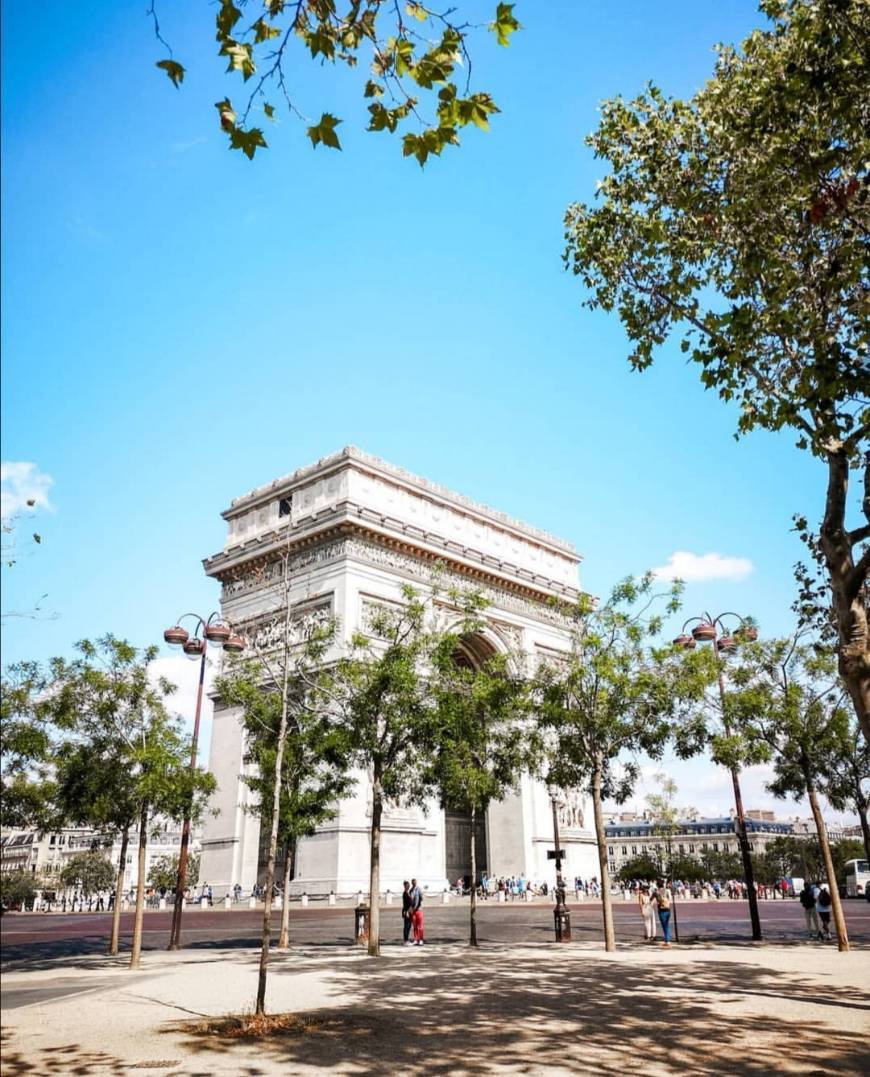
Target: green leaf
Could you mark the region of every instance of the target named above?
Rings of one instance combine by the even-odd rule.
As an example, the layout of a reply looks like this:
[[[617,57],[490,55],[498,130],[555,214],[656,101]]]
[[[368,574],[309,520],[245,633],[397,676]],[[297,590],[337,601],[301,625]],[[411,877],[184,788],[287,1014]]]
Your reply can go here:
[[[513,15],[514,4],[500,2],[497,7],[496,18],[488,27],[490,31],[496,33],[498,45],[505,47],[509,46],[510,35],[521,28],[519,23]]]
[[[334,149],[342,150],[335,129],[342,121],[329,113],[323,113],[318,124],[307,128],[307,133],[315,149],[319,143]]]
[[[428,16],[428,13],[421,3],[410,0],[405,6],[406,13],[410,16],[421,22],[425,22]]]
[[[240,150],[252,161],[257,148],[267,148],[267,144],[264,138],[262,130],[258,128],[252,128],[246,131],[239,127],[234,126],[229,133],[230,143],[230,148]]]
[[[236,23],[241,17],[241,11],[234,4],[231,0],[221,0],[221,5],[216,17],[216,40],[223,41],[227,39]]]
[[[261,16],[251,27],[255,34],[255,43],[260,43],[263,41],[273,39],[280,36],[281,32],[280,28],[272,25]]]
[[[364,97],[369,98],[382,96],[384,92],[384,88],[379,84],[372,80],[368,80],[365,85],[364,93]]]
[[[168,77],[176,88],[179,88],[185,74],[185,70],[182,65],[171,59],[166,59],[157,62],[155,66],[165,71]]]
[[[253,47],[250,43],[241,44],[233,41],[227,41],[219,52],[229,58],[228,71],[236,70],[242,73],[243,80],[247,81],[257,70],[252,57]]]
[[[268,119],[273,120],[274,118],[274,106],[268,103],[264,103],[263,110]]]

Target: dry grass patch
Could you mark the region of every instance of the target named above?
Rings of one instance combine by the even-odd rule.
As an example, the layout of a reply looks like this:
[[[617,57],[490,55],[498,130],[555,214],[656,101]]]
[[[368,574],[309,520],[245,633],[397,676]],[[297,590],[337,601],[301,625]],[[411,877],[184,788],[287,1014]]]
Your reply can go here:
[[[284,1013],[259,1015],[246,1013],[241,1015],[229,1015],[192,1022],[184,1022],[176,1026],[176,1030],[204,1039],[213,1037],[222,1040],[258,1040],[318,1034],[327,1036],[372,1035],[383,1030],[377,1027],[381,1023],[374,1018],[359,1018],[327,1013]]]

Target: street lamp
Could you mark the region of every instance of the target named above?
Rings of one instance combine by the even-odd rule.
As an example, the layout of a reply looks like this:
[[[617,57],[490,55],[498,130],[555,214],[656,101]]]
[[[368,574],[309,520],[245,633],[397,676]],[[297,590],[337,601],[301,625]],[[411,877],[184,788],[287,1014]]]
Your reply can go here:
[[[711,643],[716,659],[721,659],[735,651],[741,642],[754,642],[758,637],[758,631],[748,620],[737,614],[726,612],[714,618],[708,612],[686,621],[674,643],[684,649],[692,649],[699,643]],[[762,937],[756,890],[738,771],[736,765],[730,768],[734,793],[738,840],[748,897],[753,940],[759,941]],[[720,660],[717,664],[717,676],[725,733],[730,737],[730,730],[725,708],[725,689],[723,673],[723,664]],[[725,618],[736,619],[738,625],[729,631]],[[688,625],[694,625],[689,636],[685,633]]]
[[[205,620],[197,615],[188,613],[182,616],[176,624],[165,630],[163,639],[171,645],[181,647],[187,657],[193,660],[200,659],[200,664],[190,762],[190,772],[195,772],[207,650],[208,643],[220,644],[227,653],[241,653],[245,646],[243,639],[222,621],[218,613],[213,613]],[[168,950],[177,950],[180,945],[180,933],[186,881],[191,815],[189,804],[183,820],[172,921]],[[192,617],[196,623],[192,636],[179,622]]]

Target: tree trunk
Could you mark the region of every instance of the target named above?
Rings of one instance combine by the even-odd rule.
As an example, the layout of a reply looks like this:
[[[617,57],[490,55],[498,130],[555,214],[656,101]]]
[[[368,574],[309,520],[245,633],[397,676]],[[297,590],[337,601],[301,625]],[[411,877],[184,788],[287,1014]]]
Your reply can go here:
[[[615,950],[615,938],[609,872],[607,862],[607,850],[602,808],[601,784],[602,774],[602,765],[599,757],[594,767],[592,779],[592,790],[594,821],[598,851],[599,866],[606,951],[611,952]]]
[[[474,947],[478,946],[476,926],[476,877],[477,873],[476,860],[476,809],[473,803],[471,809],[471,825],[470,848],[471,876],[470,915],[470,931],[469,944]]]
[[[120,917],[124,878],[126,865],[126,858],[129,839],[129,826],[125,826],[122,832],[119,866],[115,886],[115,897],[109,951],[109,955],[117,955],[119,948]]]
[[[373,957],[379,957],[379,881],[382,804],[381,774],[379,765],[375,764],[372,793],[371,851],[370,858],[369,912],[370,910],[368,954]]]
[[[283,895],[281,921],[279,937],[277,945],[277,949],[287,949],[289,945],[289,888],[292,860],[292,842],[289,840],[285,842],[283,880]]]
[[[870,742],[870,625],[868,621],[866,571],[855,565],[852,544],[845,526],[846,504],[849,473],[849,460],[846,450],[840,445],[828,450],[828,484],[824,517],[819,534],[819,546],[824,557],[838,633],[838,669],[848,690],[865,737]],[[870,453],[868,453],[865,474],[864,512],[870,524]]]
[[[282,710],[276,747],[273,797],[271,813],[271,824],[267,859],[266,888],[261,935],[261,950],[257,994],[255,1012],[259,1015],[265,1013],[265,1000],[270,944],[270,927],[280,813],[281,779],[288,728],[288,683],[289,673],[288,666],[289,656],[285,653],[282,700]],[[285,625],[285,638],[290,626]]]
[[[835,928],[838,938],[838,949],[842,952],[847,952],[850,948],[836,876],[830,849],[826,828],[819,805],[814,783],[804,768],[808,797],[818,835],[819,843],[832,901],[831,907]]]
[[[868,821],[868,798],[865,797],[862,790],[860,780],[856,780],[855,805],[859,818],[861,826],[866,859],[870,862],[870,821]]]
[[[143,921],[147,832],[148,813],[149,807],[147,803],[143,803],[140,814],[138,850],[138,873],[135,911],[133,929],[130,968],[139,968]]]

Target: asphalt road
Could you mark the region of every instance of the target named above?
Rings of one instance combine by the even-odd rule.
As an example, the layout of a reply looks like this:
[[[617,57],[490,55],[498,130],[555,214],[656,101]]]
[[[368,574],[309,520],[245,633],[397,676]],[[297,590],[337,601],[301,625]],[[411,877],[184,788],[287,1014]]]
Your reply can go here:
[[[7,913],[0,921],[0,945],[5,968],[46,967],[78,957],[105,953],[111,922],[109,913]],[[249,909],[201,909],[193,905],[185,911],[182,930],[183,947],[192,948],[252,948],[258,946],[263,912]],[[554,939],[552,907],[546,904],[498,903],[490,901],[478,905],[478,933],[481,943],[547,943]],[[736,944],[750,941],[748,906],[744,901],[722,899],[718,902],[677,902],[679,937],[684,944],[709,942]],[[299,946],[342,946],[352,943],[354,919],[352,905],[335,906],[312,905],[305,909],[295,903],[291,910],[291,940]],[[760,904],[765,940],[778,943],[805,942],[803,909],[797,901],[765,901]],[[444,906],[430,903],[424,907],[426,938],[431,943],[457,943],[468,939],[468,901]],[[591,942],[603,940],[600,902],[570,903],[573,940]],[[641,943],[642,933],[640,916],[634,903],[614,902],[617,941]],[[870,945],[870,902],[855,900],[844,902],[850,940]],[[170,918],[169,911],[146,911],[144,923],[143,950],[166,948]],[[381,908],[381,933],[383,944],[400,943],[402,921],[396,905]],[[127,949],[132,928],[132,912],[121,917],[122,947]],[[272,917],[276,932],[279,918],[277,911]]]

